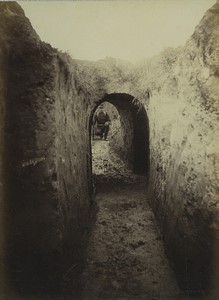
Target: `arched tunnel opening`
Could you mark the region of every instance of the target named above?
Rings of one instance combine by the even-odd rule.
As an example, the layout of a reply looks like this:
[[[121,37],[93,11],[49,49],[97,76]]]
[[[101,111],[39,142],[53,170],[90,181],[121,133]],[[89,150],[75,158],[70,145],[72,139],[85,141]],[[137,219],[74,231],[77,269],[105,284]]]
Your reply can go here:
[[[95,149],[93,155],[93,163],[90,164],[94,167],[94,157],[97,148],[101,146],[104,148],[108,147],[107,151],[113,153],[124,163],[131,172],[138,175],[149,176],[149,127],[148,118],[145,109],[138,100],[129,94],[121,93],[112,93],[114,94],[105,95],[97,104],[92,112],[90,119],[90,143],[93,147],[96,139]],[[104,126],[102,120],[100,120],[100,125],[97,124],[97,117],[102,111],[108,119],[104,120],[106,124],[110,123],[109,128],[108,127],[109,133],[107,137],[108,143],[99,143],[100,139],[105,140],[103,133],[101,137],[101,130],[104,130]],[[91,148],[91,154],[92,152],[92,146]]]
[[[117,174],[111,174],[108,169],[105,175],[105,179],[99,188],[98,179],[92,183],[98,187],[95,191],[95,204],[98,206],[95,223],[92,229],[87,249],[86,262],[81,277],[82,299],[103,299],[109,296],[117,300],[122,294],[130,299],[137,299],[143,295],[150,285],[149,298],[156,295],[156,283],[160,274],[153,261],[156,252],[156,263],[167,269],[168,261],[163,257],[161,243],[154,243],[153,240],[161,241],[160,232],[154,226],[155,220],[152,212],[147,202],[147,177],[149,173],[149,126],[146,111],[133,96],[123,93],[115,93],[105,96],[98,102],[92,112],[90,119],[90,143],[92,147],[93,155],[98,155],[96,145],[100,146],[99,150],[103,153],[111,147],[110,160],[105,164],[104,158],[98,167],[107,168],[113,159],[111,155],[115,154],[117,157],[118,169],[122,169],[122,161],[125,166],[118,181]],[[111,121],[111,132],[109,132],[109,141],[105,141],[104,134],[96,137],[93,133],[93,127],[100,108],[109,114]],[[116,110],[116,120],[117,127],[114,128],[112,112]],[[93,176],[96,180],[95,168],[95,164]],[[171,277],[168,272],[168,279],[171,283]],[[93,164],[98,163],[93,158]],[[153,276],[148,275],[153,272]]]

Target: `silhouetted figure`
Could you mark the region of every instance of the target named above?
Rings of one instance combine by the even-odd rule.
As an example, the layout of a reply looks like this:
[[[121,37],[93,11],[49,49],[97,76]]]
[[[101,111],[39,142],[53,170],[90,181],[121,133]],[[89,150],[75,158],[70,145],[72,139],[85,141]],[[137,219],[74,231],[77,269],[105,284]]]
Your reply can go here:
[[[97,110],[94,116],[94,118],[93,125],[97,124],[97,132],[101,139],[103,139],[107,140],[108,133],[109,131],[109,127],[111,122],[109,116],[106,111],[103,110],[102,106],[100,106]]]

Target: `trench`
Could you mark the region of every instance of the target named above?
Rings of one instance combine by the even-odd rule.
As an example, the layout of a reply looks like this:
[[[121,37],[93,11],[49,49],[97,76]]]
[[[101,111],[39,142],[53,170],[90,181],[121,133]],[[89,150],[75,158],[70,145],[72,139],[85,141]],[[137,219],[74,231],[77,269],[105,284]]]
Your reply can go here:
[[[110,154],[109,142],[100,140],[92,141],[94,175],[97,175],[97,182],[99,189],[96,195],[96,202],[98,209],[96,220],[89,240],[84,268],[81,277],[81,299],[131,299],[187,299],[178,286],[172,270],[165,255],[163,243],[160,232],[152,211],[147,202],[146,194],[147,186],[146,176],[136,175],[126,167],[122,161],[115,155]],[[102,173],[100,168],[102,164]],[[110,175],[111,181],[108,180]]]
[[[109,141],[105,141],[98,137],[92,136],[91,144],[92,148],[92,165],[93,179],[96,190],[95,201],[97,208],[96,220],[91,232],[80,278],[80,300],[123,299],[189,299],[178,286],[174,273],[165,254],[165,250],[160,230],[153,213],[147,201],[147,194],[149,170],[149,127],[146,115],[143,109],[139,114],[139,105],[135,108],[132,96],[125,94],[112,94],[107,96],[107,100],[116,107],[121,118],[120,126],[121,131],[119,135],[116,127],[117,139],[111,134]]]
[[[0,107],[3,157],[0,167],[1,179],[1,219],[0,294],[4,283],[13,297],[1,295],[3,299],[44,299],[50,288],[55,295],[57,290],[62,293],[50,299],[80,299],[76,297],[68,297],[62,289],[63,279],[71,291],[78,288],[83,299],[171,299],[184,299],[187,295],[181,295],[165,255],[163,242],[153,214],[146,201],[149,200],[163,233],[169,259],[174,266],[178,279],[185,290],[194,287],[199,294],[208,289],[214,296],[209,299],[219,299],[218,292],[218,174],[216,170],[218,155],[216,144],[218,123],[218,69],[217,50],[219,1],[207,12],[184,48],[165,51],[146,64],[140,65],[129,74],[119,64],[107,59],[103,63],[72,60],[69,56],[41,41],[17,3],[2,2],[0,6],[1,40],[0,62],[2,67],[1,82],[1,103]],[[115,151],[121,155],[116,159],[117,171],[123,169],[123,164],[119,165],[119,159],[125,162],[133,170],[105,176],[92,176],[91,145],[88,134],[90,117],[98,105],[105,101],[115,105],[121,117],[122,139],[115,139]],[[82,259],[89,232],[92,199],[96,186],[95,203],[99,210],[96,216],[96,222],[91,233],[84,266]],[[147,116],[139,103],[133,96],[123,93],[115,93],[119,85],[119,90],[136,90],[143,104],[150,109],[150,131]],[[150,200],[146,195],[147,186],[138,176],[146,175],[145,183],[150,172]],[[21,297],[16,296],[17,286],[22,293],[31,295]],[[149,131],[153,142],[149,154]]]

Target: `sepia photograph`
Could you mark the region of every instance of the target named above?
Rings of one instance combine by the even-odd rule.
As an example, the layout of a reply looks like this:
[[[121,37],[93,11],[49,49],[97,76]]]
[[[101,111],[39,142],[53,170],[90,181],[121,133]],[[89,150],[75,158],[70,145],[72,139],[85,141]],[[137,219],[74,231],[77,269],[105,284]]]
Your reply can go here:
[[[0,1],[0,300],[219,300],[219,0],[74,0],[70,1],[31,0],[27,1]]]

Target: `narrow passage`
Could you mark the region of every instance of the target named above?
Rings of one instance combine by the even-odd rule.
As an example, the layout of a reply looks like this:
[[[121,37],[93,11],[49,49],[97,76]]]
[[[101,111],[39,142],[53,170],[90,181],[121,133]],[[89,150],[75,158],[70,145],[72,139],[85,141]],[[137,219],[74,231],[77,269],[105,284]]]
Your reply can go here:
[[[109,146],[108,142],[102,141],[95,141],[93,147],[93,159],[94,167],[93,169],[97,176],[97,180],[102,180],[101,185],[101,189],[96,196],[96,200],[98,207],[98,212],[96,222],[91,235],[88,247],[87,258],[84,271],[82,275],[82,299],[98,300],[105,299],[172,299],[188,299],[180,290],[176,282],[174,274],[165,255],[161,235],[153,214],[147,202],[146,195],[146,191],[145,178],[132,175],[119,160],[112,156],[109,160]],[[110,182],[107,183],[107,176],[115,179],[114,183]]]

